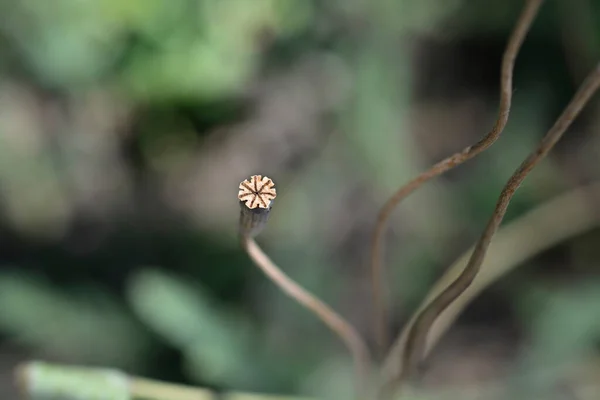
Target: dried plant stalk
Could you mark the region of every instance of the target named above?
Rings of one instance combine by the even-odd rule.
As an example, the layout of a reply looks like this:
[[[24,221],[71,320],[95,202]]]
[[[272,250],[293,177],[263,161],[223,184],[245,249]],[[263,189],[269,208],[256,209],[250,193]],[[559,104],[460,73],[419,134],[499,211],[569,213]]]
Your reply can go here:
[[[265,254],[252,237],[263,228],[267,218],[261,218],[262,214],[256,214],[257,211],[262,212],[270,210],[272,203],[276,196],[273,182],[269,178],[255,175],[240,184],[240,190],[238,197],[242,208],[240,222],[240,233],[242,240],[242,246],[256,265],[286,294],[313,313],[320,319],[342,340],[349,350],[352,356],[355,368],[356,380],[356,392],[361,398],[365,395],[371,367],[371,357],[368,348],[359,334],[346,320],[315,296],[303,288],[288,276]]]
[[[400,372],[394,381],[401,382],[409,379],[414,376],[422,359],[425,349],[428,332],[438,316],[470,286],[479,271],[491,241],[501,222],[512,197],[526,177],[538,163],[542,161],[568,128],[600,86],[600,63],[588,76],[558,119],[542,140],[539,145],[525,160],[510,178],[501,193],[492,216],[479,240],[476,244],[468,263],[458,278],[453,281],[424,309],[418,315],[412,328],[408,333]]]
[[[332,309],[309,292],[300,286],[278,268],[259,247],[254,240],[247,237],[244,240],[244,247],[255,264],[285,293],[314,314],[320,319],[336,334],[340,337],[351,353],[355,367],[357,393],[364,393],[370,372],[371,359],[369,351],[366,345],[360,336],[352,326],[342,317]]]
[[[555,245],[600,225],[600,215],[593,199],[600,197],[600,181],[561,195],[535,208],[516,220],[501,227],[495,235],[479,273],[471,285],[449,306],[437,318],[427,334],[424,357],[426,357],[431,350],[471,301],[487,287],[531,257],[544,251]],[[403,329],[401,334],[394,344],[383,367],[383,378],[388,378],[398,373],[406,343],[407,335],[411,331],[417,316],[454,280],[461,274],[475,247],[471,247],[447,269],[445,273],[433,286],[417,311]]]
[[[371,243],[371,272],[374,314],[374,325],[379,352],[383,353],[388,348],[388,325],[387,308],[385,300],[386,291],[384,287],[383,273],[381,263],[381,248],[382,238],[389,218],[394,209],[401,201],[426,182],[467,161],[489,148],[499,137],[507,122],[512,99],[512,86],[513,70],[516,58],[527,33],[541,5],[544,0],[528,0],[516,24],[513,32],[509,40],[503,56],[501,71],[500,94],[500,102],[498,116],[494,126],[488,134],[478,142],[439,162],[404,185],[389,199],[379,212]]]

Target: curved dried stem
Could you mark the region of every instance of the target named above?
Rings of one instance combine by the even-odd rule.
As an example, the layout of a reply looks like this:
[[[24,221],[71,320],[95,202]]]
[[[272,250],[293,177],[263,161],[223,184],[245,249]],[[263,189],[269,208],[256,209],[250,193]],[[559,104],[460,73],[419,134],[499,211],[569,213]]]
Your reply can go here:
[[[299,285],[277,267],[252,238],[242,236],[242,245],[256,265],[284,292],[317,316],[335,333],[340,337],[351,353],[355,367],[356,381],[356,391],[359,396],[363,396],[366,392],[371,366],[371,357],[368,348],[356,330],[342,317],[327,305]]]
[[[445,310],[437,317],[427,335],[424,357],[428,354],[461,313],[476,296],[500,278],[530,258],[566,240],[600,225],[600,214],[596,203],[600,196],[600,181],[578,188],[552,199],[530,211],[516,220],[500,228],[491,244],[486,257],[474,282]],[[475,247],[471,247],[458,258],[435,283],[417,311],[403,329],[387,357],[382,374],[386,379],[398,373],[399,364],[402,359],[408,333],[412,330],[417,316],[454,280],[461,274]]]
[[[510,178],[501,193],[492,216],[479,240],[476,244],[468,263],[458,278],[453,281],[424,309],[417,316],[414,324],[408,334],[404,351],[401,371],[394,381],[401,382],[410,379],[415,375],[422,360],[425,350],[427,337],[430,330],[437,317],[469,287],[478,273],[492,239],[504,216],[509,203],[514,194],[526,177],[538,163],[542,161],[568,128],[600,86],[600,63],[588,76],[558,119],[542,140],[539,145],[525,160]]]
[[[516,24],[513,32],[509,40],[503,56],[501,71],[500,94],[500,101],[498,117],[491,131],[478,142],[439,162],[404,185],[389,199],[379,212],[371,244],[371,272],[374,312],[374,323],[379,352],[383,353],[388,347],[388,326],[387,307],[385,301],[385,291],[383,285],[383,273],[381,263],[381,243],[388,219],[395,208],[400,202],[424,183],[469,160],[490,147],[499,137],[507,123],[512,97],[512,87],[513,69],[517,55],[543,0],[528,0]]]

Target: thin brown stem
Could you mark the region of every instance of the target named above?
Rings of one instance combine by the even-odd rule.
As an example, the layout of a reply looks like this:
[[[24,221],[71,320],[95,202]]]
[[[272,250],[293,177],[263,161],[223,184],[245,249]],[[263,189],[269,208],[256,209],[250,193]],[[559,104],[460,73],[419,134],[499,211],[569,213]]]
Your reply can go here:
[[[407,183],[394,193],[379,212],[371,243],[371,273],[374,311],[374,322],[376,338],[380,355],[386,350],[389,342],[388,317],[387,307],[385,299],[387,291],[384,287],[383,271],[381,264],[381,248],[382,238],[389,218],[395,208],[400,202],[424,183],[469,160],[489,148],[499,137],[507,122],[512,99],[512,85],[514,64],[518,53],[543,0],[528,0],[515,26],[504,53],[502,62],[500,82],[500,103],[497,119],[491,131],[478,142],[439,162]]]
[[[401,373],[397,378],[397,382],[408,380],[414,376],[422,359],[425,350],[427,337],[430,329],[439,315],[470,286],[479,271],[491,241],[504,216],[511,198],[527,176],[538,163],[542,161],[568,128],[600,86],[600,63],[588,76],[558,119],[542,140],[539,145],[525,160],[510,178],[501,193],[493,213],[483,233],[475,246],[469,261],[459,277],[447,286],[417,317],[413,326],[408,335],[405,348]]]
[[[480,270],[472,284],[449,306],[437,317],[427,335],[424,357],[426,357],[466,307],[484,290],[507,273],[521,265],[526,260],[566,240],[600,225],[600,215],[596,199],[600,198],[600,181],[559,196],[535,208],[511,223],[501,226],[495,235]],[[382,368],[382,376],[385,381],[399,374],[408,334],[411,331],[417,317],[447,286],[459,276],[468,262],[474,248],[474,245],[459,257],[444,273],[432,287],[423,301],[395,341]]]
[[[242,245],[256,265],[284,292],[317,316],[335,333],[340,337],[351,353],[355,367],[356,381],[356,391],[359,396],[365,396],[371,366],[371,357],[368,348],[361,337],[353,327],[342,317],[327,305],[299,285],[283,272],[262,250],[254,240],[248,237],[242,237]]]

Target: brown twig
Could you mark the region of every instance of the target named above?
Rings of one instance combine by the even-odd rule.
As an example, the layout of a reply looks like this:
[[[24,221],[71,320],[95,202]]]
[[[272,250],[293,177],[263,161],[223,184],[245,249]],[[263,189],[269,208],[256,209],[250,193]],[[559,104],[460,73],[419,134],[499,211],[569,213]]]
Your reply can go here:
[[[600,63],[594,70],[590,73],[563,112],[535,150],[530,154],[510,178],[501,193],[492,216],[479,240],[476,244],[468,263],[458,278],[451,283],[419,314],[407,338],[400,375],[396,378],[396,382],[401,382],[413,377],[422,359],[424,353],[428,332],[438,316],[462,293],[469,287],[479,271],[491,241],[503,218],[511,198],[524,180],[534,167],[542,161],[568,128],[600,86]]]
[[[400,202],[424,183],[469,160],[489,148],[499,137],[507,123],[512,97],[512,87],[513,69],[517,55],[527,33],[541,5],[544,0],[528,0],[516,24],[513,32],[509,40],[503,56],[501,71],[500,94],[500,101],[498,117],[492,130],[478,142],[439,162],[410,181],[393,194],[380,211],[377,220],[371,243],[371,272],[374,313],[374,323],[379,351],[381,355],[388,348],[388,320],[383,281],[383,273],[381,265],[381,243],[386,224],[392,212]]]
[[[241,209],[239,230],[242,246],[256,265],[285,293],[317,316],[335,333],[336,333],[348,348],[352,356],[355,368],[356,379],[355,379],[357,395],[362,396],[366,395],[367,382],[370,375],[371,363],[371,357],[368,348],[356,330],[342,317],[315,296],[303,288],[288,276],[265,254],[252,237],[262,230],[266,224],[272,203],[276,196],[276,190],[273,181],[267,177],[255,175],[240,183],[238,195]]]
[[[600,197],[600,181],[568,192],[550,200],[528,212],[514,221],[501,227],[495,235],[479,272],[473,283],[449,306],[437,318],[427,334],[424,356],[428,354],[461,313],[476,296],[504,275],[520,265],[526,260],[566,240],[600,225],[600,212],[593,199]],[[433,286],[426,297],[395,342],[386,358],[382,373],[384,379],[397,375],[403,358],[408,333],[412,330],[417,316],[453,281],[458,277],[468,262],[474,247],[470,247],[445,272]]]
[[[313,313],[327,325],[332,331],[338,335],[348,348],[352,356],[355,367],[357,391],[358,394],[364,394],[370,372],[371,360],[369,350],[360,336],[353,327],[331,308],[295,282],[277,267],[261,249],[253,239],[244,236],[242,241],[244,248],[257,266],[285,293]]]

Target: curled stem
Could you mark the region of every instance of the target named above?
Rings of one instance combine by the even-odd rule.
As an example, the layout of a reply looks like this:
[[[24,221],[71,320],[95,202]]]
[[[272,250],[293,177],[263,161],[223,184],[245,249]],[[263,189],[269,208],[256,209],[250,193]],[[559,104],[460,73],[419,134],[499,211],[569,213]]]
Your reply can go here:
[[[438,316],[462,294],[471,284],[479,271],[492,239],[498,228],[504,216],[511,198],[527,176],[539,162],[543,160],[568,128],[600,86],[600,62],[587,77],[565,109],[534,151],[527,157],[507,182],[500,195],[493,213],[481,236],[477,242],[466,266],[459,276],[453,281],[418,314],[412,327],[408,334],[404,351],[401,371],[394,381],[395,384],[409,379],[414,376],[424,355],[428,333]]]
[[[478,142],[439,162],[404,185],[396,192],[390,198],[379,212],[371,243],[371,272],[373,299],[375,331],[379,352],[383,353],[388,347],[388,323],[383,274],[381,263],[381,243],[388,219],[397,205],[410,194],[426,182],[467,161],[489,148],[499,137],[507,122],[512,99],[512,83],[515,60],[527,33],[541,5],[544,0],[527,0],[523,10],[517,22],[509,40],[502,59],[500,90],[500,103],[497,119],[491,131]]]
[[[550,200],[528,212],[517,220],[501,227],[497,232],[479,272],[473,283],[449,306],[438,317],[427,334],[424,357],[426,357],[431,350],[471,301],[487,287],[528,259],[563,241],[599,226],[600,222],[600,214],[594,200],[600,198],[600,181],[589,185],[575,189]],[[454,280],[460,275],[473,251],[472,247],[466,251],[449,267],[432,288],[417,311],[404,328],[389,353],[381,375],[388,378],[398,371],[398,366],[403,357],[407,335],[411,330],[420,311],[424,309]]]
[[[363,340],[354,328],[342,317],[327,305],[299,285],[288,276],[267,256],[253,239],[247,236],[242,236],[242,245],[252,260],[282,291],[313,313],[327,325],[344,342],[351,354],[353,359],[356,377],[356,392],[361,396],[365,394],[371,365],[371,357],[368,349]]]

